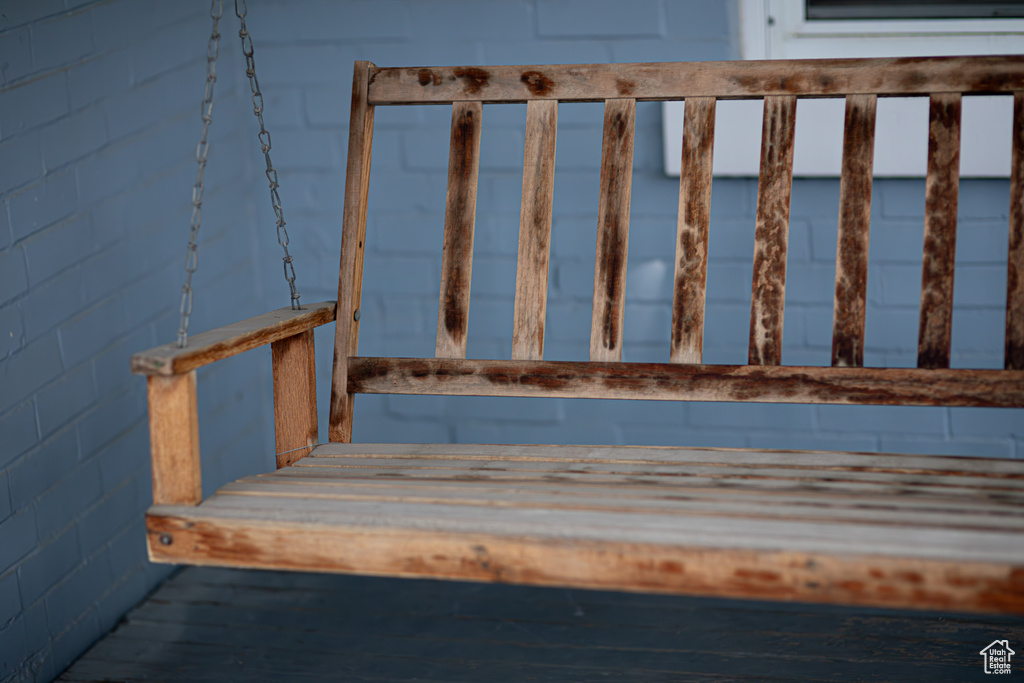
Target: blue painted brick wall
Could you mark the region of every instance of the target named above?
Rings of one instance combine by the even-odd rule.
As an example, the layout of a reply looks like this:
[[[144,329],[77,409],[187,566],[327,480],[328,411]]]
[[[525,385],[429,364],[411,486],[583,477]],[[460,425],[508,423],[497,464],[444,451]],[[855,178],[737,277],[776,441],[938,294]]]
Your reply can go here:
[[[50,681],[168,572],[146,561],[142,514],[151,500],[144,381],[128,373],[129,354],[174,338],[184,265],[205,62],[210,23],[208,2],[88,2],[19,0],[0,4],[0,681]],[[255,133],[250,122],[234,23],[225,29],[211,142],[194,330],[264,310],[263,284],[254,271],[260,248],[246,233],[253,223]],[[267,358],[252,354],[205,373],[202,389],[205,486],[210,489],[232,476],[268,468],[273,457],[253,458],[271,435]],[[218,394],[219,381],[235,388]]]
[[[144,381],[127,373],[130,353],[174,338],[188,224],[209,16],[207,0],[7,0],[0,11],[0,680],[50,680],[166,573],[145,562],[142,515],[150,496]],[[365,58],[386,66],[730,59],[738,56],[736,3],[698,0],[345,0],[251,0],[249,20],[304,302],[335,297],[352,60]],[[1024,456],[1022,411],[645,403],[637,402],[362,396],[357,400],[356,440],[672,444]],[[398,107],[377,110],[360,350],[367,354],[426,356],[432,354],[437,314],[450,110],[445,107]],[[226,2],[193,329],[204,329],[287,304],[247,86],[241,74],[235,18]],[[546,358],[585,359],[588,352],[602,113],[599,103],[560,106]],[[510,349],[525,106],[485,106],[468,355],[507,359]],[[661,174],[661,108],[638,105],[624,359],[666,360],[678,181]],[[914,364],[925,188],[921,180],[886,180],[875,183],[866,358],[873,366]],[[999,367],[1009,201],[1006,180],[963,182],[954,326],[954,365]],[[204,489],[272,465],[269,352],[264,349],[218,364],[199,375]],[[783,361],[790,364],[828,364],[838,182],[800,179],[794,185]],[[713,191],[705,359],[714,363],[745,362],[757,180],[716,178]],[[321,431],[324,436],[334,326],[317,330]]]

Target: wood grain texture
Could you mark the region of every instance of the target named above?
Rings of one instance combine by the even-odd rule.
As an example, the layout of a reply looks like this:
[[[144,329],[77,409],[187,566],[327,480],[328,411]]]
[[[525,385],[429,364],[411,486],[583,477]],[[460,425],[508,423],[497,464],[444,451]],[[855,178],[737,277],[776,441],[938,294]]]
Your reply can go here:
[[[172,376],[151,375],[147,377],[147,389],[154,504],[172,504],[197,505],[202,499],[196,383],[195,370]]]
[[[329,425],[329,440],[346,442],[351,440],[354,397],[346,392],[347,380],[347,359],[358,351],[359,312],[361,303],[362,279],[373,133],[374,109],[367,101],[367,88],[370,70],[376,67],[369,61],[357,61],[354,66],[349,132],[339,276],[338,295]]]
[[[934,94],[930,97],[929,142],[925,208],[924,246],[921,305],[919,323],[918,368],[948,368],[950,363],[955,252],[959,180],[961,97],[958,93]]]
[[[158,506],[148,516],[151,555],[158,561],[452,578],[533,584],[934,608],[1024,613],[1024,547],[1017,542],[1024,528],[1024,462],[968,458],[716,449],[410,444],[327,444],[292,467],[228,485],[197,508]]]
[[[1005,370],[948,369],[956,222],[961,94],[1024,91],[1024,56],[784,62],[382,69],[355,63],[332,387],[330,439],[350,443],[355,393],[938,406],[1024,407],[1024,199],[1024,94],[1015,92]],[[149,552],[154,561],[456,579],[863,605],[1024,614],[1024,464],[1012,460],[714,449],[418,444],[313,446],[317,436],[312,327],[334,319],[334,303],[272,319],[264,317],[193,341],[199,348],[140,354],[137,369],[148,377],[155,505],[147,517]],[[436,358],[359,358],[357,352],[374,103],[454,103]],[[862,368],[875,97],[906,94],[930,96],[930,137],[918,368]],[[782,367],[781,354],[796,96],[847,97],[834,319],[833,367]],[[670,362],[621,363],[636,100],[686,98]],[[765,98],[748,366],[701,365],[715,98]],[[558,101],[606,101],[589,362],[543,362],[544,325]],[[465,360],[482,102],[528,101],[513,360]],[[269,341],[273,348],[278,471],[233,482],[202,503],[194,367]]]
[[[539,396],[554,397],[802,403],[1024,407],[1024,371],[947,369],[798,367],[794,366],[742,366],[641,363],[542,361],[456,360],[363,357],[350,359],[350,391],[361,393],[499,396]]]
[[[918,517],[937,519],[937,526],[906,523],[888,524],[842,517],[823,518],[815,513],[804,517],[788,518],[765,514],[726,510],[677,514],[676,508],[603,506],[593,499],[594,509],[561,506],[551,498],[530,501],[523,497],[510,506],[499,496],[476,501],[468,498],[452,502],[441,497],[448,491],[411,499],[332,497],[294,494],[294,487],[261,486],[258,493],[216,495],[197,510],[201,516],[272,522],[295,521],[331,527],[361,526],[383,530],[401,528],[427,533],[442,530],[459,533],[486,533],[520,539],[525,537],[591,541],[610,545],[633,542],[682,547],[707,546],[758,550],[773,549],[824,553],[868,554],[912,561],[920,559],[957,559],[980,562],[1021,563],[1021,549],[1013,543],[1021,534],[1020,528],[943,524],[942,517],[955,521],[961,514],[920,512]],[[532,490],[529,482],[516,480],[520,492]],[[435,479],[446,480],[447,472],[435,475]],[[401,471],[389,473],[401,477]]]
[[[864,472],[841,467],[751,466],[730,463],[729,453],[705,454],[706,461],[680,466],[669,462],[538,462],[535,458],[457,459],[447,455],[434,459],[427,456],[388,459],[378,456],[360,459],[333,458],[340,462],[317,462],[283,475],[284,479],[247,479],[227,485],[209,507],[245,507],[250,503],[226,496],[264,495],[269,492],[306,501],[320,500],[327,510],[337,500],[394,502],[412,506],[426,503],[491,508],[497,521],[503,508],[527,508],[540,504],[557,509],[611,513],[656,512],[684,518],[712,510],[717,516],[816,522],[833,520],[885,526],[920,525],[924,527],[967,530],[1007,529],[1024,533],[1020,515],[1013,515],[994,501],[1010,501],[1018,508],[1024,505],[1024,491],[1019,483],[998,480],[993,476],[957,476],[949,474],[914,474],[913,486],[882,470]],[[914,505],[895,504],[893,497],[913,494]],[[679,482],[686,487],[661,486],[666,482]]]
[[[568,464],[506,460],[453,462],[452,458],[423,462],[416,458],[386,460],[379,458],[348,464],[348,458],[335,458],[343,463],[279,478],[253,477],[224,486],[210,506],[231,508],[250,505],[244,498],[270,496],[334,505],[335,501],[399,503],[407,505],[437,504],[460,507],[572,510],[592,512],[660,513],[683,519],[709,513],[717,516],[796,521],[872,524],[883,526],[917,525],[923,528],[970,530],[1002,529],[1024,534],[1024,518],[1007,514],[1000,506],[976,500],[980,493],[991,499],[1004,493],[1008,487],[977,487],[972,498],[966,484],[951,494],[944,494],[942,476],[930,476],[938,483],[915,486],[915,505],[893,505],[890,492],[898,486],[883,474],[867,473],[844,482],[843,472],[835,473],[844,486],[814,476],[819,468],[791,469],[724,467],[719,463],[702,463],[684,471],[670,465],[596,464],[592,473],[589,461],[570,465],[587,470],[585,474],[567,471]],[[1018,488],[1004,494],[1024,506],[1024,492]],[[411,476],[393,484],[384,481],[407,473]],[[662,484],[683,478],[685,488]],[[819,485],[797,490],[807,480]],[[742,492],[728,490],[735,480]]]
[[[636,103],[634,99],[609,99],[605,104],[599,201],[594,290],[591,330],[590,361],[617,361],[621,359],[625,293]]]
[[[859,367],[863,365],[868,258],[869,249],[874,139],[877,97],[873,95],[851,95],[846,98],[843,155],[840,188],[840,205],[837,246],[832,348],[832,366]]]
[[[272,356],[276,461],[278,468],[290,465],[305,456],[319,440],[318,435],[314,341],[313,330],[308,330],[303,333],[272,343]]]
[[[170,343],[134,354],[131,359],[131,371],[136,374],[167,376],[186,373],[198,368],[269,343],[292,336],[306,330],[332,322],[335,317],[335,301],[305,304],[300,311],[284,308],[218,328],[190,336],[186,348],[179,348],[176,343]]]
[[[790,203],[792,184],[793,149],[796,118],[796,98],[791,96],[765,97],[755,239],[748,361],[752,365],[779,365],[781,361]]]
[[[207,508],[238,509],[252,506],[252,498],[282,500],[282,507],[292,507],[292,501],[302,501],[300,507],[314,513],[348,505],[395,505],[396,510],[443,504],[447,513],[488,511],[500,516],[503,510],[595,513],[669,516],[682,525],[709,516],[731,520],[744,518],[789,523],[877,525],[887,534],[889,527],[910,526],[930,530],[1024,533],[1022,519],[996,506],[975,506],[957,500],[947,506],[940,496],[942,484],[915,488],[933,507],[911,506],[905,509],[891,505],[893,494],[881,493],[884,485],[852,481],[844,491],[838,487],[796,495],[782,487],[787,483],[793,488],[800,484],[796,474],[790,479],[772,480],[773,471],[736,471],[736,480],[746,476],[756,483],[739,493],[727,491],[732,473],[684,474],[688,488],[661,486],[660,482],[678,475],[678,471],[646,472],[635,475],[634,484],[642,480],[648,487],[618,483],[613,476],[597,473],[590,484],[586,475],[569,476],[556,469],[537,468],[534,472],[520,472],[525,466],[506,473],[495,467],[445,467],[438,465],[425,472],[412,467],[412,476],[401,484],[387,485],[379,480],[404,476],[407,468],[398,463],[375,467],[346,466],[343,477],[339,466],[317,470],[309,476],[289,476],[286,481],[263,478],[239,481],[223,488]],[[814,482],[814,469],[801,475]],[[541,474],[555,480],[558,484],[541,480]],[[471,484],[454,478],[473,479]]]
[[[251,497],[280,496],[279,508],[349,514],[357,510],[334,510],[335,501],[394,504],[393,512],[428,505],[426,517],[453,518],[463,514],[459,508],[476,507],[474,518],[500,524],[517,521],[502,519],[502,509],[542,509],[549,513],[572,512],[577,522],[610,513],[685,517],[713,512],[705,527],[722,524],[721,517],[780,521],[853,523],[886,527],[881,534],[898,536],[902,531],[888,527],[917,526],[923,529],[1024,532],[1024,469],[1019,462],[1003,461],[987,469],[971,467],[973,458],[947,460],[945,456],[913,456],[729,449],[534,446],[419,444],[341,444],[349,448],[319,449],[288,472],[250,477],[228,485],[203,504],[206,508],[243,509],[252,506]],[[889,546],[886,552],[939,555],[964,552],[964,548],[932,548],[924,538],[907,547]],[[1019,556],[1021,549],[1002,549],[993,545],[986,550],[990,558]],[[641,528],[628,519],[607,521],[609,529]],[[676,532],[649,519],[648,535]],[[865,550],[881,551],[868,534],[857,539]],[[802,532],[804,539],[831,540],[812,527]]]
[[[411,528],[364,527],[339,524],[306,524],[294,519],[258,521],[244,515],[190,513],[188,508],[166,506],[152,509],[147,518],[150,559],[157,562],[452,579],[715,596],[1014,614],[1024,613],[1024,588],[1021,584],[1022,565],[971,561],[912,560],[853,554],[662,545],[632,542],[603,543],[599,541],[520,537]],[[161,536],[172,537],[171,545],[160,544]]]
[[[220,494],[259,495],[267,486],[299,498],[382,500],[409,503],[415,500],[496,508],[529,505],[538,500],[557,509],[606,510],[656,509],[678,514],[707,510],[783,519],[833,518],[896,526],[911,521],[938,528],[999,528],[1024,530],[1024,515],[1010,513],[1024,507],[1024,467],[1018,461],[969,457],[741,449],[618,446],[546,446],[491,444],[371,444],[324,444],[285,473],[249,477],[221,488]],[[220,496],[207,502],[211,506],[236,504]]]
[[[686,100],[684,111],[683,136],[675,260],[670,361],[676,363],[700,363],[702,359],[706,281],[707,275],[707,252],[709,236],[715,114],[715,98],[692,97]]]
[[[1007,281],[1007,311],[1004,362],[1005,369],[1024,370],[1024,92],[1015,92],[1014,97],[1010,193],[1008,270]]]
[[[554,182],[558,101],[530,101],[527,106],[527,120],[522,189],[521,211],[513,327],[512,360],[539,360],[543,358]]]
[[[482,106],[480,102],[460,102],[453,105],[444,236],[441,271],[441,283],[435,355],[439,358],[465,358],[467,340],[474,232],[478,178]]]
[[[783,95],[843,97],[849,94],[908,95],[927,95],[933,92],[955,92],[979,94],[1007,93],[1024,89],[1024,57],[1016,56],[915,58],[736,61],[676,63],[590,64],[406,68],[380,68],[372,70],[369,96],[371,104],[446,103],[463,100],[490,102],[523,102],[535,99],[570,101],[597,101],[626,97],[641,100],[683,99],[689,97],[717,97],[721,99]]]
[[[511,444],[387,443],[330,443],[317,446],[313,457],[298,464],[291,472],[300,474],[312,467],[326,466],[335,457],[348,461],[354,457],[417,460],[434,458],[473,462],[515,463],[559,462],[571,465],[579,463],[667,462],[688,467],[701,463],[723,468],[752,465],[782,468],[814,468],[833,471],[908,475],[938,474],[948,478],[961,475],[988,478],[990,485],[997,486],[1004,484],[1020,488],[1024,483],[1021,461],[1002,458],[984,458],[961,456],[767,449],[660,446],[577,445],[544,446]],[[902,506],[913,505],[920,497],[912,496],[893,503]],[[289,473],[276,473],[275,478]],[[824,487],[832,482],[822,481]]]

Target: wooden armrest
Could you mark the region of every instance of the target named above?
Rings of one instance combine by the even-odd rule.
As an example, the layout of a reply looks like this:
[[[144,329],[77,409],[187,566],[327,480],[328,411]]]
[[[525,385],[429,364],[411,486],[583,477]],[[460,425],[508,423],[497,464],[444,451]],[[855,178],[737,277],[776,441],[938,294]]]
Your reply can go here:
[[[195,368],[271,343],[273,351],[275,430],[278,466],[285,466],[304,456],[317,440],[315,375],[312,329],[335,320],[335,301],[310,304],[299,310],[284,308],[192,336],[186,348],[179,348],[174,342],[133,355],[130,366],[134,373],[147,375],[154,504],[198,505],[202,498]]]
[[[131,359],[131,369],[134,374],[171,376],[187,373],[197,368],[260,346],[293,336],[309,329],[334,321],[336,304],[333,300],[303,306],[300,310],[284,308],[195,335],[188,339],[188,346],[180,349],[175,342],[156,347],[133,355]]]

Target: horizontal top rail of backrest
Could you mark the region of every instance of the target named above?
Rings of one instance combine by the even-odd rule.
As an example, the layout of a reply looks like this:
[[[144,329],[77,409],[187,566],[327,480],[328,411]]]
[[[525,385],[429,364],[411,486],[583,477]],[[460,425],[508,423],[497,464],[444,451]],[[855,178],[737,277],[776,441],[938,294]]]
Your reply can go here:
[[[965,94],[1000,94],[1024,89],[1024,55],[997,56],[797,60],[522,66],[432,67],[370,68],[368,96],[369,105],[449,103],[457,101],[504,102],[508,103],[542,99],[579,102],[623,98],[641,100],[666,100],[706,96],[722,99],[753,98],[775,95],[810,97],[840,97],[852,94],[874,94],[880,96],[926,95],[938,92],[957,92]]]

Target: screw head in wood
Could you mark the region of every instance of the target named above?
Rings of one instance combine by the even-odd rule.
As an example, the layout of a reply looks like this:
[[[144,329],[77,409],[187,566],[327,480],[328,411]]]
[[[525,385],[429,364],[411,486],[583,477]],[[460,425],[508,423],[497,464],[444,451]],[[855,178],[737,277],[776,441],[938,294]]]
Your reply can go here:
[[[160,535],[160,541],[162,545],[168,546],[173,543],[173,539],[172,535],[164,533]]]
[[[360,310],[356,309],[353,314],[353,317],[354,321],[358,322],[359,321],[361,316],[360,314]]]

